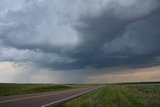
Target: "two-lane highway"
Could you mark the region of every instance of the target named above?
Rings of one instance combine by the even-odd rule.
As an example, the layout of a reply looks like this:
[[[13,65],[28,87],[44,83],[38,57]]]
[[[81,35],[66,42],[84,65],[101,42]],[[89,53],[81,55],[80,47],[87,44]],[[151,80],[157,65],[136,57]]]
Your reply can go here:
[[[65,102],[73,99],[79,96],[95,90],[98,89],[94,87],[91,87],[87,88],[75,89],[59,91],[49,92],[40,93],[28,94],[19,95],[11,96],[0,97],[0,107],[48,107],[55,104]]]

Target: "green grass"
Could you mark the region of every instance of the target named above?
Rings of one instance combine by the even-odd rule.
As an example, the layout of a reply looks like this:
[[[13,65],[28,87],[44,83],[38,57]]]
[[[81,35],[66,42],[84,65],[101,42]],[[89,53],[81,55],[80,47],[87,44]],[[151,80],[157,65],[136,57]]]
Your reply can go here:
[[[157,85],[137,84],[118,84],[114,85],[105,85],[104,87],[100,88],[94,92],[81,97],[65,104],[57,105],[54,107],[160,107],[160,85],[156,84]]]
[[[63,90],[68,89],[77,88],[77,86],[71,85],[60,85],[44,84],[0,84],[0,96],[15,95],[22,94],[33,93],[46,92],[50,91]]]

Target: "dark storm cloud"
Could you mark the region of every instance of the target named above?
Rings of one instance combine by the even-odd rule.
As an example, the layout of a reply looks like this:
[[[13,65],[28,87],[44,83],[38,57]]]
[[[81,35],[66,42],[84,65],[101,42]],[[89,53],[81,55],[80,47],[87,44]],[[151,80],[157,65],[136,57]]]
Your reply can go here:
[[[160,4],[159,0],[149,1],[151,0],[136,0],[130,1],[124,0],[118,1],[114,0],[98,1],[94,0],[92,3],[88,1],[75,1],[75,5],[69,5],[66,1],[60,2],[61,3],[45,0],[47,1],[37,1],[33,2],[31,1],[25,2],[20,5],[20,10],[16,8],[5,11],[5,10],[1,13],[0,22],[0,44],[2,52],[0,54],[0,59],[3,61],[7,60],[15,62],[31,62],[35,63],[40,66],[46,68],[62,70],[80,69],[89,68],[123,67],[129,67],[136,68],[158,66],[160,61],[160,47],[159,49],[160,43]],[[15,59],[13,54],[12,56],[10,53],[18,55]],[[85,7],[80,10],[75,6],[80,7]],[[95,7],[99,8],[96,11]],[[104,2],[109,1],[106,3]]]
[[[76,30],[80,33],[82,38],[82,42],[81,44],[75,52],[78,52],[74,54],[77,59],[78,57],[81,65],[81,63],[86,63],[86,66],[91,66],[96,68],[103,67],[120,66],[141,67],[148,67],[155,66],[159,65],[159,60],[158,58],[160,54],[160,47],[159,49],[160,44],[159,39],[160,41],[160,25],[159,21],[160,17],[160,9],[156,10],[152,13],[146,16],[133,19],[123,19],[117,18],[119,17],[113,14],[114,10],[110,10],[109,12],[105,12],[101,15],[95,18],[89,17],[85,17],[82,21],[85,25],[85,27],[76,27]],[[105,44],[109,45],[105,49]]]

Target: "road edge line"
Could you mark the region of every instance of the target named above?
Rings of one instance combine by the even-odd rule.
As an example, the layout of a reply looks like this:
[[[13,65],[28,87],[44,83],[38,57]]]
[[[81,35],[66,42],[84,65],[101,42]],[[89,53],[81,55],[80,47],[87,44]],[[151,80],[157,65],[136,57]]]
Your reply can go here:
[[[99,88],[99,87],[96,88],[91,90],[78,94],[65,98],[57,101],[46,104],[41,106],[42,107],[46,107],[57,104],[66,102],[80,96],[93,91]]]

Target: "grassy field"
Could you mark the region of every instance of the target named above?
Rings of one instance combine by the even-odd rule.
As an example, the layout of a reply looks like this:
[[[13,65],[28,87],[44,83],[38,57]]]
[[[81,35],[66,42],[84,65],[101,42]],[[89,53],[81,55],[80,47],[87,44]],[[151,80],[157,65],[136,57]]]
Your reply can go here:
[[[21,94],[33,93],[44,92],[52,91],[61,90],[76,88],[79,86],[73,85],[60,85],[44,84],[0,84],[0,96],[14,95]]]
[[[57,105],[54,107],[160,107],[160,84],[114,84],[110,85],[106,85],[101,88],[100,88],[94,92],[81,97],[65,104],[61,105]]]

